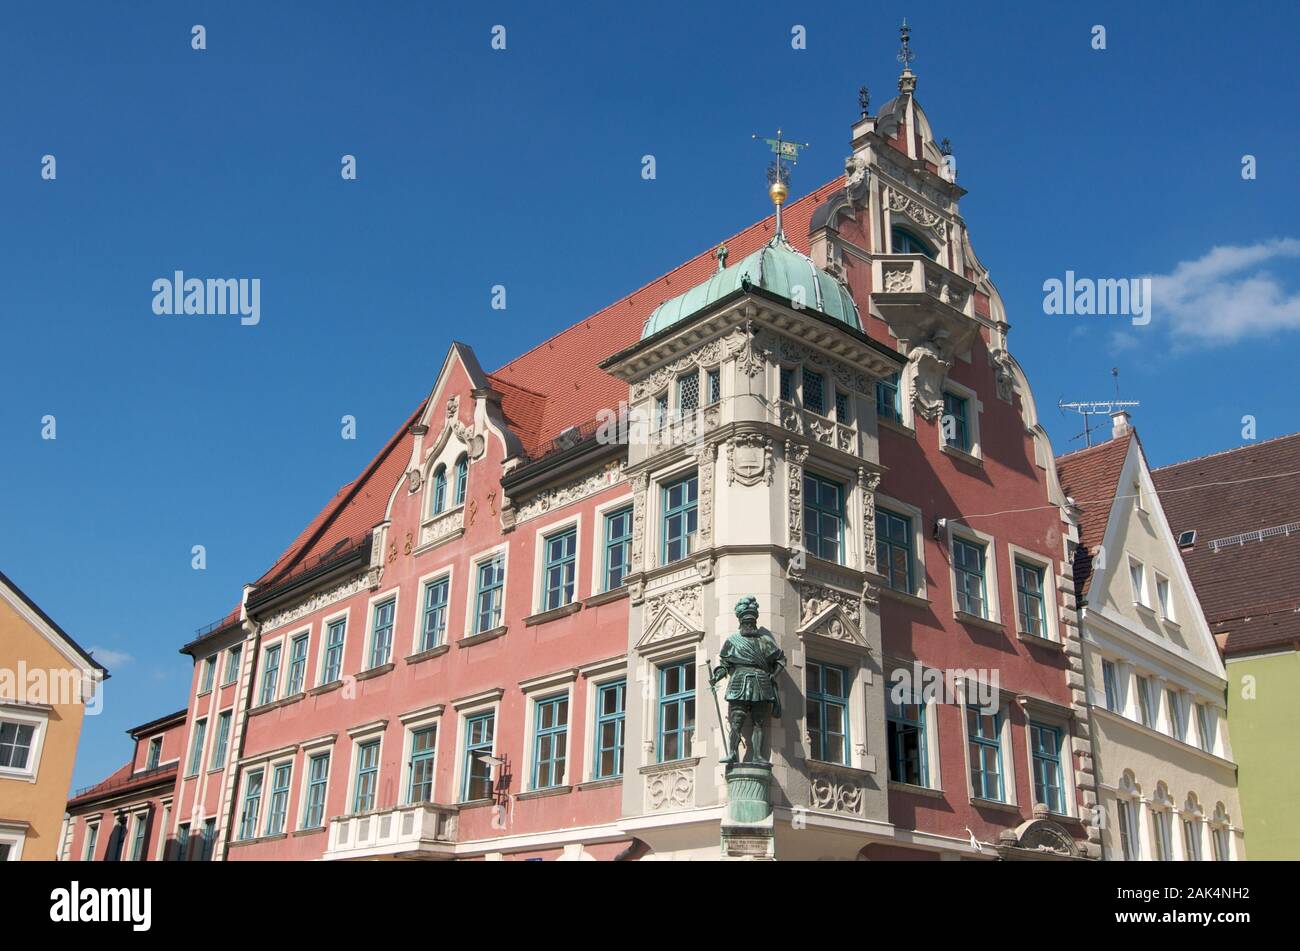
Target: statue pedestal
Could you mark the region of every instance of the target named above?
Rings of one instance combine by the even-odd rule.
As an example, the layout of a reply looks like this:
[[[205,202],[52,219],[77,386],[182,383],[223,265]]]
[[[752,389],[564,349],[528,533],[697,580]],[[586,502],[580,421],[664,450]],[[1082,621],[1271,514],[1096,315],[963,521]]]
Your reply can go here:
[[[729,764],[726,771],[728,794],[727,814],[722,824],[721,833],[723,858],[770,859],[774,857],[774,833],[769,791],[772,779],[772,768],[770,764],[750,763]]]

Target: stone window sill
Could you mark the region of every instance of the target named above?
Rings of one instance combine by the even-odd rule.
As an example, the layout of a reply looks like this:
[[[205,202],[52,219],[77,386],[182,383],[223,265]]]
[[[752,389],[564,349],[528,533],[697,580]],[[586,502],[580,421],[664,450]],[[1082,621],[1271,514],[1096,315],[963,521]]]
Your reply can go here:
[[[995,809],[1019,815],[1020,811],[1018,804],[974,796],[969,799],[972,805],[979,808],[986,808]]]
[[[406,664],[413,665],[441,656],[450,650],[450,645],[445,643],[405,657],[404,660]]]
[[[1025,632],[1017,632],[1017,638],[1024,643],[1046,650],[1061,653],[1065,650],[1060,642],[1052,640],[1042,636],[1030,634]]]
[[[526,627],[536,626],[553,620],[571,615],[582,609],[584,603],[578,600],[565,605],[525,617],[523,621]]]
[[[343,680],[340,679],[321,684],[308,691],[309,695],[320,695],[340,688],[343,684]]]
[[[974,466],[983,467],[983,461],[981,457],[955,447],[945,444],[941,446],[941,451],[959,461]]]
[[[881,595],[904,604],[915,607],[929,607],[932,602],[927,598],[884,585],[880,585],[880,591]]]
[[[355,678],[358,681],[363,681],[379,677],[392,671],[395,666],[391,661],[358,673]]]
[[[544,789],[532,790],[520,793],[515,796],[516,800],[527,800],[547,798],[566,794],[572,791],[573,787],[569,785],[560,785],[562,786],[548,787]]]
[[[586,599],[582,602],[585,607],[592,607],[608,603],[625,598],[629,596],[629,590],[625,585],[618,588],[596,594]]]
[[[888,789],[892,792],[899,792],[931,798],[938,799],[943,798],[944,795],[943,790],[909,783],[904,783],[890,780],[888,783]]]
[[[1002,623],[974,615],[959,610],[954,612],[954,617],[960,622],[1000,633],[1005,633],[1005,628]]]
[[[647,775],[675,769],[692,768],[698,765],[700,761],[700,757],[689,757],[680,759],[662,762],[658,762],[650,765],[640,767],[639,772],[643,775]]]
[[[503,636],[508,631],[508,626],[503,625],[478,634],[463,637],[456,642],[458,648],[467,648]]]
[[[579,784],[575,789],[583,791],[606,788],[622,785],[623,780],[622,776],[613,777],[593,780]]]

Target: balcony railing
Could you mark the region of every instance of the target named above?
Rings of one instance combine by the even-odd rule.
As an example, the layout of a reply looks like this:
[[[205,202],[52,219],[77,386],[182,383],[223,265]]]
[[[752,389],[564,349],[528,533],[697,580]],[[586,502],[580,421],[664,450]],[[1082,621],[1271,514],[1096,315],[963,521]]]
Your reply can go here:
[[[385,811],[338,817],[330,821],[328,833],[329,846],[324,856],[325,860],[394,858],[448,858],[452,855],[457,829],[457,809],[439,804],[416,804],[398,807]]]
[[[872,261],[874,294],[886,300],[896,295],[925,295],[970,317],[974,317],[973,293],[975,285],[960,275],[922,255],[910,254],[906,255],[889,255],[876,258]]]

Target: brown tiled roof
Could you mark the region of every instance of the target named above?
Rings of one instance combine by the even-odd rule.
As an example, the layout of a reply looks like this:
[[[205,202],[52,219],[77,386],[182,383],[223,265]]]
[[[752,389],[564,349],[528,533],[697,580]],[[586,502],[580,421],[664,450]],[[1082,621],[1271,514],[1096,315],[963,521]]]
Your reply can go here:
[[[68,809],[84,806],[102,799],[120,796],[126,793],[159,785],[171,786],[178,771],[178,763],[135,774],[133,770],[133,763],[127,763],[101,782],[81,790],[66,803]]]
[[[1300,531],[1249,540],[1212,550],[1211,542],[1300,521],[1300,478],[1292,473],[1300,473],[1300,432],[1158,469],[1152,473],[1173,533],[1196,530],[1195,545],[1183,551],[1184,560],[1210,625],[1228,655],[1300,645]]]
[[[1075,569],[1076,594],[1085,597],[1092,581],[1091,558],[1103,541],[1107,523],[1130,444],[1137,436],[1131,431],[1124,435],[1092,447],[1057,457],[1057,469],[1062,491],[1073,499],[1080,510],[1080,545],[1082,550],[1076,558]]]

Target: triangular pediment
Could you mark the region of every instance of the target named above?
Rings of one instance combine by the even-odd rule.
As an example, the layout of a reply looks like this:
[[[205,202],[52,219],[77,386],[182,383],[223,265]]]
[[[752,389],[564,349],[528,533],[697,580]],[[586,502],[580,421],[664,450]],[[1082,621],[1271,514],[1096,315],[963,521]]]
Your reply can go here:
[[[703,636],[703,631],[699,624],[669,605],[664,605],[647,623],[644,634],[637,644],[639,650],[673,641],[695,639]]]
[[[796,630],[802,636],[812,635],[839,643],[867,649],[868,645],[858,625],[839,604],[829,603],[816,612]]]

